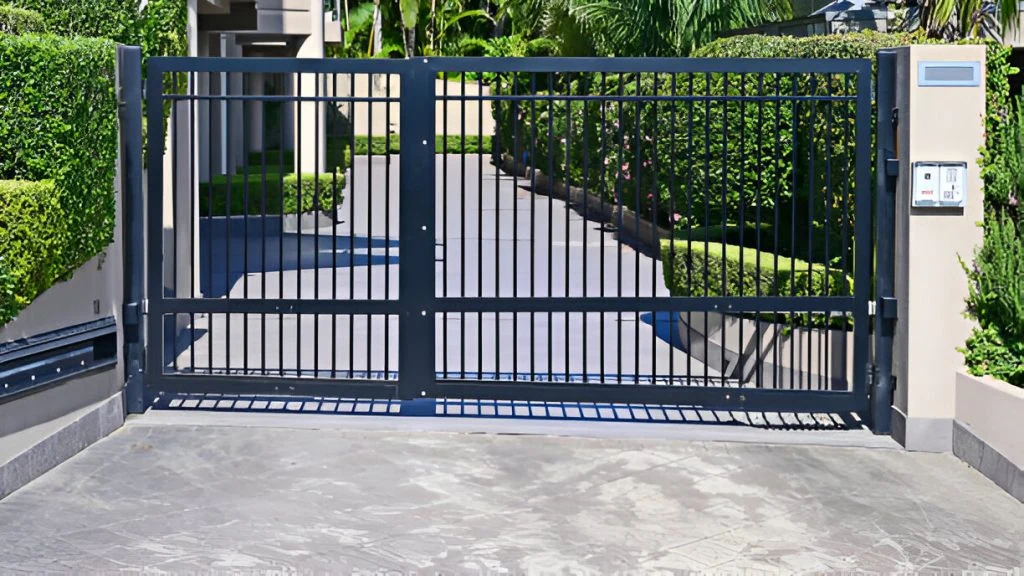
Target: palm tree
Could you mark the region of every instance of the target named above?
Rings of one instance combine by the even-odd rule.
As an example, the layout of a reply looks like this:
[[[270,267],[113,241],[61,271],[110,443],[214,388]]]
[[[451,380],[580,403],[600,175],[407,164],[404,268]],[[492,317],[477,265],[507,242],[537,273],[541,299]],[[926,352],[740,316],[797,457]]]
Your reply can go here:
[[[936,38],[955,39],[970,37],[990,37],[1001,38],[1006,33],[1018,29],[1020,9],[1018,0],[918,0],[907,4],[916,4],[919,11],[920,25],[927,31],[928,35]]]
[[[624,56],[684,56],[717,37],[723,31],[792,17],[791,0],[505,0],[498,16],[511,15],[512,32],[526,36],[542,36],[554,40],[560,47],[559,53],[566,56],[593,54]]]

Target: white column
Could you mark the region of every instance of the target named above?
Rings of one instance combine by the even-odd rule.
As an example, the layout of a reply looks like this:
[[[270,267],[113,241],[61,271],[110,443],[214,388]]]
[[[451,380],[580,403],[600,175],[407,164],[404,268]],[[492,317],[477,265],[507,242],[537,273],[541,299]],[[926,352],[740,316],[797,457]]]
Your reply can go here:
[[[248,129],[248,150],[251,152],[259,152],[263,144],[264,120],[264,103],[260,101],[252,101],[247,104],[248,111],[247,115]],[[260,96],[264,94],[263,73],[252,73],[248,75],[248,85],[246,93],[255,96]]]
[[[296,146],[295,169],[297,173],[311,173],[315,170],[323,171],[325,159],[326,136],[325,108],[322,103],[312,102],[304,102],[299,105],[295,120],[296,130]],[[324,17],[322,1],[310,1],[311,34],[300,42],[297,55],[298,58],[323,58],[325,54],[323,37]],[[312,74],[295,75],[294,94],[300,94],[304,97],[309,96],[323,95],[323,78]]]

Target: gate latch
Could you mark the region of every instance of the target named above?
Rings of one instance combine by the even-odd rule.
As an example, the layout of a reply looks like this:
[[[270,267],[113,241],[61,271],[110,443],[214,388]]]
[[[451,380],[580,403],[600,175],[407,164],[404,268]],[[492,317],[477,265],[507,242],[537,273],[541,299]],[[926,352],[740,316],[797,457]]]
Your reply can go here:
[[[126,326],[136,326],[141,323],[142,311],[142,306],[136,302],[125,303],[123,307],[123,319]]]

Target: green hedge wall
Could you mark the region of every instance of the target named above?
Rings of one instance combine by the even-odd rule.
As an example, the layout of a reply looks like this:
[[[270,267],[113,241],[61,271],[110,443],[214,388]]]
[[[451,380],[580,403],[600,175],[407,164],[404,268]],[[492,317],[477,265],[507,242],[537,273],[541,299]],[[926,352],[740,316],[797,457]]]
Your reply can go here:
[[[61,196],[52,180],[36,182],[0,180],[0,325],[5,324],[36,296],[68,271],[56,263],[63,260],[67,231],[67,218],[61,203]]]
[[[138,21],[140,9],[140,0],[10,0],[10,5],[35,11],[42,15],[46,21],[49,32],[66,37],[84,37],[109,39],[126,44],[138,44]]]
[[[114,169],[117,153],[117,104],[115,92],[115,43],[107,40],[28,35],[0,35],[0,100],[11,105],[0,116],[0,179],[35,180],[53,180],[55,201],[64,224],[58,228],[60,249],[51,253],[47,269],[59,271],[44,278],[64,277],[105,248],[113,239],[115,198],[113,189]],[[25,295],[6,294],[0,306],[7,313],[24,305]],[[0,243],[0,258],[11,262],[15,248],[10,243]]]
[[[0,5],[0,34],[13,34],[44,33],[46,30],[46,25],[42,15],[37,12],[7,5]]]

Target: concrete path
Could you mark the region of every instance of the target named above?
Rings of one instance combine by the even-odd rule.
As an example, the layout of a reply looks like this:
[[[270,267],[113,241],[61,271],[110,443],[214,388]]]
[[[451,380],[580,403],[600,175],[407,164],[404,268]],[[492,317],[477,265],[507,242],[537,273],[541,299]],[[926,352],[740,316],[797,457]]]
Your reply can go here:
[[[500,173],[482,156],[437,156],[436,213],[436,296],[441,297],[574,297],[667,295],[659,260],[624,243],[559,200],[531,193],[524,182]],[[403,273],[399,242],[399,164],[394,155],[389,169],[384,158],[359,158],[349,178],[339,226],[280,234],[280,221],[269,222],[265,234],[258,218],[250,219],[247,232],[243,219],[205,221],[201,233],[201,280],[209,296],[242,298],[280,298],[397,300],[399,275]],[[448,314],[436,317],[436,370],[463,377],[488,379],[487,373],[541,374],[563,379],[588,374],[615,382],[704,376],[706,367],[673,345],[672,322],[667,314],[631,313]],[[312,372],[353,371],[394,372],[398,366],[398,316],[270,315],[237,315],[227,316],[200,317],[182,333],[175,353],[179,368],[215,368]]]
[[[265,427],[236,427],[231,415],[208,415],[207,425],[160,425],[147,414],[0,502],[0,573],[288,573],[547,574],[680,573],[686,569],[725,573],[897,572],[1018,573],[1024,566],[1024,506],[951,456],[876,449],[712,443],[671,440],[482,435],[417,431],[417,419],[403,430],[358,431],[360,417],[332,417],[337,424],[320,430],[293,429],[298,415],[263,423]]]

